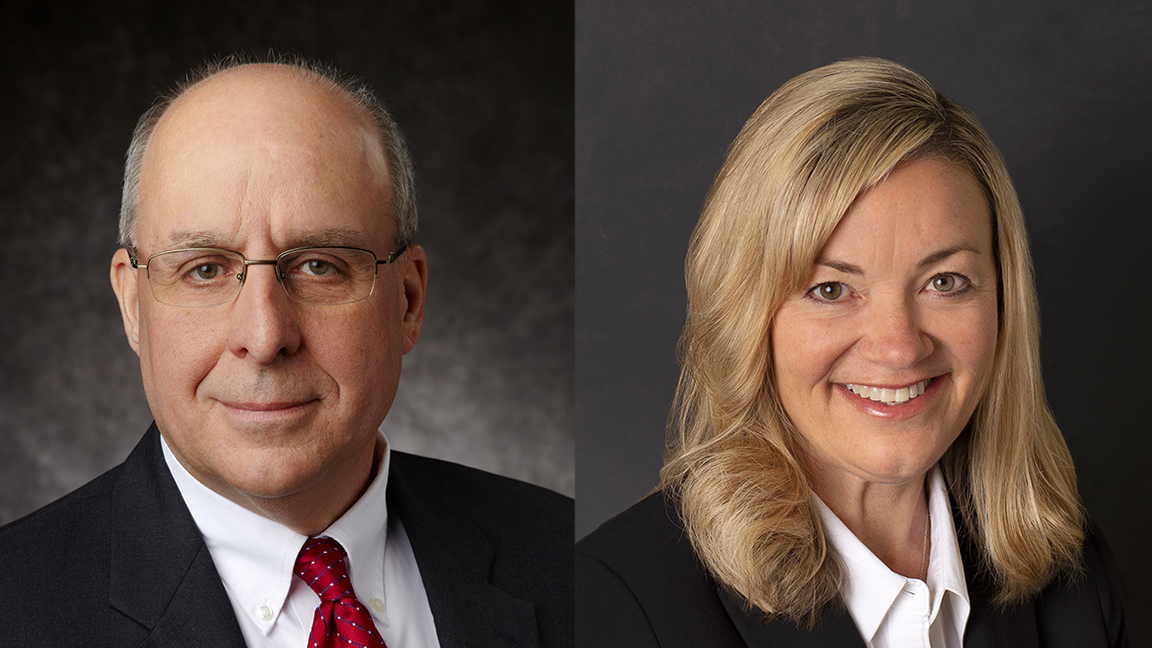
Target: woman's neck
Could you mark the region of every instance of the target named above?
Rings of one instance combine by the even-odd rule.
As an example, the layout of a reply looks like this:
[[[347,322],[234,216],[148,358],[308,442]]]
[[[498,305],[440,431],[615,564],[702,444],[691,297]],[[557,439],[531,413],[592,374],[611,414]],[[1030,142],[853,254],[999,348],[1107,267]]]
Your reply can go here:
[[[825,504],[872,553],[894,572],[910,578],[923,578],[930,550],[928,506],[926,487],[927,473],[902,483],[875,483],[838,471],[822,470],[818,467],[810,466],[813,489]]]

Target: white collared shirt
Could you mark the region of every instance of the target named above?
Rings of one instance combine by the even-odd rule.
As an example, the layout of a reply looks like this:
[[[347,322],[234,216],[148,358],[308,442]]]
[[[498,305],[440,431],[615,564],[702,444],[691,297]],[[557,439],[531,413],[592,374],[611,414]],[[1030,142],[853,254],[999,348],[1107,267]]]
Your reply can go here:
[[[248,648],[282,646],[298,648],[305,645],[320,598],[293,573],[296,558],[307,537],[240,506],[207,488],[185,470],[162,439],[164,458],[208,548],[234,610]],[[378,442],[383,449],[375,478],[358,501],[321,534],[339,542],[346,549],[349,577],[358,599],[365,605],[386,644],[408,648],[439,648],[433,618],[416,561],[403,526],[397,516],[387,516],[386,493],[391,452],[386,438],[381,434]]]
[[[847,571],[843,592],[846,607],[869,648],[961,648],[965,626],[970,610],[970,602],[947,492],[941,470],[935,466],[929,476],[929,498],[931,550],[927,570],[927,582],[905,577],[892,571],[866,547],[818,497],[814,497],[828,540],[841,559]]]

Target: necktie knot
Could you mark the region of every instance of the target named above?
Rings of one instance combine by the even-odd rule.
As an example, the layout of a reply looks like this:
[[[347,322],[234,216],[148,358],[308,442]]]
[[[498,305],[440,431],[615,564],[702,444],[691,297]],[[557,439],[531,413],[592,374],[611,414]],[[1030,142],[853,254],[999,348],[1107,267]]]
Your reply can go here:
[[[298,557],[294,572],[324,601],[334,601],[347,597],[354,597],[348,575],[346,564],[346,553],[340,544],[329,538],[310,538],[305,544]]]
[[[320,598],[321,602],[316,611],[309,639],[309,647],[322,648],[352,646],[372,648],[386,648],[367,611],[353,592],[346,565],[346,553],[339,543],[329,538],[310,538],[305,543],[298,556],[294,571]]]

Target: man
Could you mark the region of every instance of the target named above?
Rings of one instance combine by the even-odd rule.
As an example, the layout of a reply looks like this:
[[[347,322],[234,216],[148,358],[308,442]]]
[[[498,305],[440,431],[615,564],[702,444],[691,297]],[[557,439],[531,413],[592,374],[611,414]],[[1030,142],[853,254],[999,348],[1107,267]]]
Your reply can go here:
[[[402,136],[370,93],[308,64],[227,65],[201,75],[140,119],[126,165],[120,243],[110,271],[129,342],[140,358],[143,383],[155,422],[126,462],[67,497],[0,530],[0,641],[7,645],[138,645],[255,646],[356,645],[427,646],[572,645],[572,501],[552,492],[447,463],[393,452],[378,430],[395,396],[403,358],[420,336],[427,273],[424,251],[411,241],[416,229],[412,173]]]

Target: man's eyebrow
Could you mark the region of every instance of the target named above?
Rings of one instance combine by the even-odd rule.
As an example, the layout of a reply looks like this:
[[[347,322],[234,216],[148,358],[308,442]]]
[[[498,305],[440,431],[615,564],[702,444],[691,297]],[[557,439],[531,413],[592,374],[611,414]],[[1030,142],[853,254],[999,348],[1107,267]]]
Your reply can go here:
[[[345,228],[336,227],[322,229],[293,237],[286,242],[285,249],[315,246],[364,247],[366,243],[365,237],[362,233]],[[232,236],[211,231],[189,230],[177,230],[165,238],[164,249],[174,249],[200,247],[235,249],[237,243]]]
[[[169,234],[162,242],[160,251],[183,248],[198,247],[213,247],[228,248],[232,241],[212,231],[192,231],[178,230]]]
[[[922,270],[954,255],[964,251],[981,254],[981,250],[977,247],[966,243],[962,243],[930,254],[923,259],[917,264],[917,268]],[[827,267],[846,274],[863,276],[865,274],[862,268],[850,263],[821,257],[816,260],[816,265]]]
[[[289,248],[316,246],[367,247],[366,236],[361,232],[339,227],[316,230],[293,238],[288,241]]]

